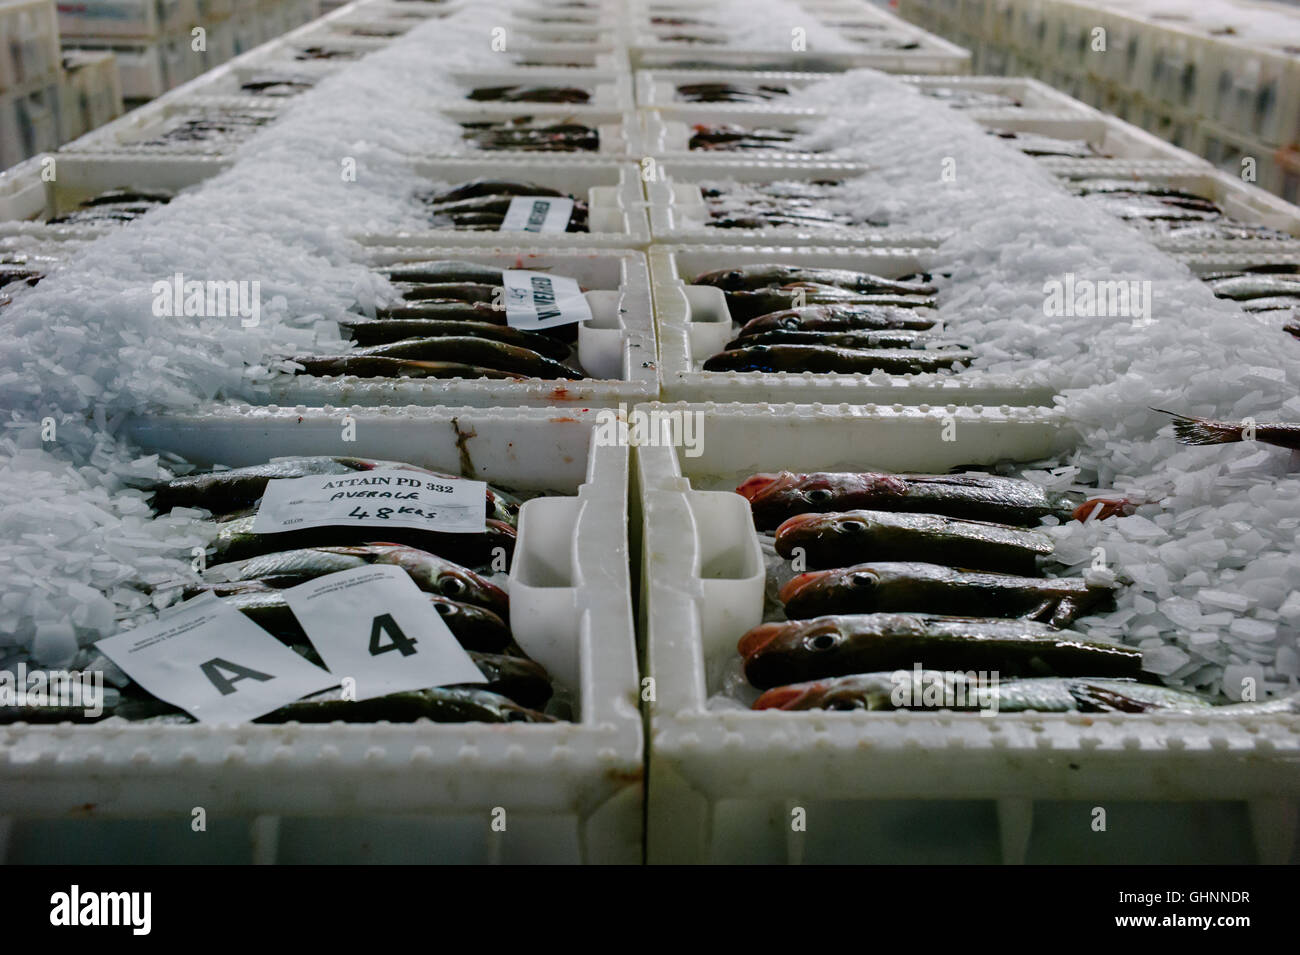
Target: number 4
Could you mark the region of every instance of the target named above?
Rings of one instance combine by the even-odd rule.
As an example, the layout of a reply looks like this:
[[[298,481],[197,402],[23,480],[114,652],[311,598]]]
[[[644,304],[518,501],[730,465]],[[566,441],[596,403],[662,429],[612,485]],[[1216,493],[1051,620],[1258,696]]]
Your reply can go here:
[[[372,656],[376,656],[382,653],[397,650],[405,657],[415,654],[415,640],[407,637],[390,614],[384,614],[374,618],[369,645],[369,651]],[[381,643],[382,636],[385,632],[389,635],[391,641],[386,644]]]

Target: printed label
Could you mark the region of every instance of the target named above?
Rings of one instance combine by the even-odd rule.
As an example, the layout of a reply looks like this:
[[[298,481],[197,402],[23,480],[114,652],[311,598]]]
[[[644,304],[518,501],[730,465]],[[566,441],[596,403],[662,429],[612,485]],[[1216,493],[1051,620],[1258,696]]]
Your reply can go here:
[[[250,621],[244,614],[209,593],[189,600],[151,623],[97,642],[96,646],[149,693],[188,712],[202,723],[242,723],[266,714],[303,697],[337,685],[340,679],[310,662]]]
[[[539,233],[565,232],[571,216],[574,205],[573,199],[566,197],[546,197],[514,196],[500,226],[499,231],[519,231]]]
[[[428,599],[404,571],[395,566],[383,565],[357,568],[330,574],[283,591],[286,601],[323,660],[338,680],[349,677],[355,680],[358,700],[402,691],[457,684],[486,682],[477,666],[459,644]]]
[[[486,482],[438,477],[407,469],[377,469],[345,475],[321,475],[269,481],[253,524],[254,533],[272,533],[303,528],[347,525],[377,527],[401,527],[453,533],[485,533]]]
[[[503,275],[507,324],[512,327],[533,330],[586,321],[592,318],[590,307],[575,279],[543,272],[524,270],[504,270]]]

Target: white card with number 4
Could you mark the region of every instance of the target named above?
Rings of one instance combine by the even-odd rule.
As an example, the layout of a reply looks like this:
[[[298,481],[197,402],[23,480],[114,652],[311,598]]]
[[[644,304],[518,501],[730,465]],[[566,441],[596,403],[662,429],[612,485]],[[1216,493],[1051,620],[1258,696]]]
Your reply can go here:
[[[358,701],[397,692],[457,684],[486,682],[480,670],[456,640],[424,592],[420,591],[404,570],[392,565],[372,565],[330,574],[282,591],[288,605],[325,663],[338,680],[354,679]]]

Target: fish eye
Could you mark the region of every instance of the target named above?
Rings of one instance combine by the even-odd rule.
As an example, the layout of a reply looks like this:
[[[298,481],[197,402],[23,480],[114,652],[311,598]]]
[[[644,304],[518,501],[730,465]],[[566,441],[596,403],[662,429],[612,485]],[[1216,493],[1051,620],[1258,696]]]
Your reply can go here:
[[[826,488],[816,488],[806,492],[805,497],[810,503],[819,504],[829,502],[833,496],[832,492]]]
[[[817,634],[812,635],[805,639],[805,646],[810,650],[820,652],[826,651],[834,648],[842,641],[839,632],[825,631]]]
[[[465,593],[467,588],[464,582],[455,576],[447,575],[439,580],[438,587],[442,594],[451,597],[459,596]]]
[[[841,711],[848,711],[864,709],[866,705],[860,701],[848,699],[835,699],[829,703],[826,709]]]
[[[521,711],[511,710],[506,714],[505,719],[508,722],[526,722],[528,719],[527,715]]]
[[[867,529],[867,524],[863,521],[856,519],[848,519],[840,522],[839,526],[842,531],[852,534],[859,534],[864,533]]]
[[[851,575],[849,579],[850,585],[857,588],[866,588],[873,587],[877,582],[875,575],[868,573],[857,573]]]
[[[457,608],[449,604],[439,603],[435,605],[438,613],[443,616],[448,616],[456,613]]]

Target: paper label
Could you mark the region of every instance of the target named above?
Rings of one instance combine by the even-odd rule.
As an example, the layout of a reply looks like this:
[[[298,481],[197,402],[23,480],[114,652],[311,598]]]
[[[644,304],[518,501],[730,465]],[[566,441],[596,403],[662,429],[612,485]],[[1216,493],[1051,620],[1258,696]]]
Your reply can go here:
[[[354,679],[357,700],[398,692],[447,685],[486,682],[483,675],[447,627],[425,593],[421,592],[406,572],[392,565],[375,565],[333,573],[283,591],[285,599],[311,641],[337,681]]]
[[[242,723],[266,714],[303,697],[339,685],[339,678],[311,663],[249,620],[244,614],[209,593],[185,602],[151,623],[97,642],[96,646],[149,693],[188,712],[202,723]]]
[[[499,231],[519,231],[539,233],[558,232],[565,232],[574,206],[573,199],[566,197],[550,197],[514,196],[500,226]]]
[[[592,314],[588,302],[574,279],[536,271],[522,270],[504,270],[503,275],[507,324],[512,327],[533,330],[591,320]]]
[[[344,475],[321,475],[269,481],[252,526],[255,533],[273,533],[304,528],[336,526],[400,527],[451,533],[485,533],[486,482],[438,477],[407,469],[377,469]]]

